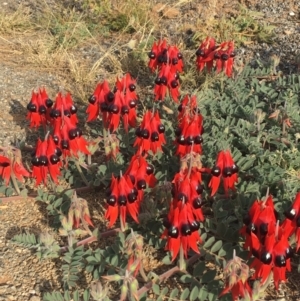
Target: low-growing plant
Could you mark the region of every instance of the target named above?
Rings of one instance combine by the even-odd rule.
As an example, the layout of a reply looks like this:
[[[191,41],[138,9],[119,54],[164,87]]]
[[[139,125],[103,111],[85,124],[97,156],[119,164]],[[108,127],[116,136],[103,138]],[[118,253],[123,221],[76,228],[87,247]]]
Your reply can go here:
[[[70,93],[59,91],[54,102],[43,87],[34,90],[27,108],[30,127],[44,130],[45,135],[38,140],[35,147],[25,147],[32,151],[31,170],[27,171],[23,165],[20,150],[13,146],[1,146],[0,151],[1,199],[17,199],[25,195],[33,178],[38,191],[30,196],[46,204],[49,215],[54,217],[52,226],[66,244],[60,247],[51,233],[41,233],[39,237],[29,233],[15,236],[13,241],[35,250],[40,259],[60,258],[62,262],[62,292],[46,292],[43,300],[218,300],[259,300],[273,281],[276,289],[286,280],[286,271],[291,271],[292,254],[299,250],[300,186],[298,171],[300,163],[298,142],[300,77],[296,75],[283,76],[272,72],[274,68],[255,68],[247,66],[242,70],[234,70],[235,49],[233,41],[218,41],[208,36],[195,51],[195,63],[199,72],[210,75],[210,83],[192,94],[181,95],[180,77],[184,70],[184,54],[174,45],[169,45],[165,39],[155,42],[149,52],[149,68],[155,78],[152,98],[137,94],[138,81],[128,73],[116,79],[113,89],[106,80],[97,84],[86,110],[88,122],[101,121],[90,131],[95,140],[84,137],[77,114],[79,110]],[[90,213],[91,205],[88,199],[80,197],[81,192],[96,189],[99,202],[103,207],[108,229],[101,233],[96,221]],[[162,273],[144,268],[145,252],[150,245],[160,264]],[[83,291],[77,286],[81,271],[90,273],[95,281]],[[171,276],[176,278],[181,286],[165,283]],[[211,76],[214,72],[219,74],[211,82]]]

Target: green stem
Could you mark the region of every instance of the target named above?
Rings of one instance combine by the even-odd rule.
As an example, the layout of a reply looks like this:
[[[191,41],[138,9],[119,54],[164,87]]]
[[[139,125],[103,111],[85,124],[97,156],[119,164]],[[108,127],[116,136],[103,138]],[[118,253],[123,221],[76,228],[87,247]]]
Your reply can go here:
[[[125,232],[126,230],[126,222],[124,222],[122,217],[121,210],[120,211],[120,217],[119,215],[120,220],[120,224],[121,232]]]
[[[112,237],[110,236],[117,234],[119,231],[120,233],[120,228],[115,228],[113,229],[112,229],[105,231],[104,232],[99,234],[99,239],[107,237]],[[94,242],[98,240],[98,237],[94,236],[90,236],[90,237],[84,239],[78,242],[77,241],[77,246],[86,245],[90,243]],[[66,252],[68,251],[68,247],[66,245],[65,247],[61,247],[60,251],[61,253]]]
[[[16,178],[14,173],[11,173],[11,180],[13,184],[14,188],[16,191],[18,195],[20,195],[20,191]]]
[[[84,183],[88,186],[89,186],[89,183],[84,174],[79,163],[77,162],[79,161],[74,160],[77,170],[78,170],[81,177]]]
[[[89,153],[87,156],[87,161],[89,167],[92,163],[91,156]]]
[[[186,262],[184,256],[184,251],[181,243],[180,247],[179,260],[179,270],[181,271],[185,271],[186,269]]]

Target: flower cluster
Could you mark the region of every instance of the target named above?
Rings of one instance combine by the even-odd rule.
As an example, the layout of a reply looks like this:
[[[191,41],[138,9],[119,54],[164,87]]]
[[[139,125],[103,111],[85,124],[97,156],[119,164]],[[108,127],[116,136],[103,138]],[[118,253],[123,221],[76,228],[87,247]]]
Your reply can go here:
[[[32,96],[30,101],[27,106],[28,113],[26,118],[30,120],[30,127],[34,127],[38,128],[41,124],[45,127],[50,121],[51,120],[50,116],[51,108],[53,104],[53,101],[49,98],[45,88],[40,88],[36,91],[32,91]]]
[[[141,200],[142,202],[144,194],[143,190],[148,186],[153,188],[157,182],[153,174],[154,170],[152,165],[148,164],[144,156],[135,154],[132,158],[128,168],[124,174],[117,177],[113,175],[109,191],[108,192],[107,204],[108,206],[105,216],[109,221],[109,225],[110,227],[115,224],[118,216],[120,216],[121,225],[124,229],[126,221],[126,215],[129,213],[132,218],[138,223],[138,216]]]
[[[18,149],[10,147],[5,147],[7,148],[0,148],[0,178],[2,178],[6,186],[8,186],[11,180],[13,181],[17,180],[21,182],[24,182],[24,177],[30,177],[30,173],[26,170],[22,162],[22,160],[21,151]]]
[[[162,237],[167,237],[168,243],[167,241],[166,249],[172,252],[172,261],[176,258],[179,252],[180,248],[182,248],[185,256],[187,257],[187,253],[190,248],[197,253],[199,253],[197,244],[201,242],[201,239],[199,234],[200,222],[204,221],[204,217],[201,209],[202,203],[202,196],[203,189],[200,171],[197,168],[190,165],[189,169],[184,169],[175,175],[173,182],[172,196],[173,198],[168,216],[164,221],[165,230]]]
[[[202,146],[201,148],[203,128],[202,126],[203,120],[202,116],[197,108],[196,96],[186,96],[183,100],[178,109],[178,115],[179,125],[176,131],[177,138],[176,142],[178,147],[176,153],[180,155],[181,161],[181,166],[180,170],[174,177],[172,184],[172,200],[169,213],[167,217],[164,221],[165,230],[162,236],[167,238],[167,242],[166,249],[172,252],[172,261],[176,258],[181,248],[186,258],[188,250],[191,249],[198,254],[199,252],[197,244],[201,242],[199,231],[200,227],[200,222],[204,222],[204,217],[202,211],[202,197],[203,189],[201,172],[203,171],[201,161]]]
[[[140,153],[143,151],[147,152],[151,150],[153,154],[157,153],[158,151],[162,151],[162,145],[166,143],[164,135],[165,128],[160,119],[158,111],[157,110],[154,114],[152,110],[148,110],[144,115],[142,121],[140,125],[136,130],[136,135],[137,137],[135,141],[134,146],[138,146],[138,152]]]
[[[59,92],[54,103],[48,96],[45,88],[40,88],[37,92],[33,90],[31,100],[27,106],[28,112],[27,118],[30,119],[30,127],[48,126],[49,132],[44,140],[38,139],[36,148],[31,161],[33,165],[32,172],[32,177],[36,178],[36,186],[42,182],[46,185],[48,173],[55,183],[58,183],[58,177],[60,174],[60,168],[64,165],[59,156],[63,155],[64,159],[71,156],[77,157],[79,152],[86,154],[90,153],[87,147],[88,143],[82,135],[82,130],[78,127],[77,108],[74,104],[71,94]]]
[[[88,117],[87,121],[92,121],[96,119],[101,112],[103,120],[104,126],[112,132],[115,132],[119,126],[121,116],[122,116],[124,127],[127,132],[128,130],[128,126],[135,127],[136,123],[136,106],[138,101],[138,97],[136,93],[136,81],[131,78],[130,74],[127,74],[120,79],[117,79],[114,92],[111,91],[106,80],[98,84],[93,94],[89,99],[89,105],[87,109]]]
[[[286,281],[286,270],[290,271],[291,269],[290,259],[293,253],[288,241],[289,234],[285,227],[279,225],[279,221],[277,221],[277,214],[274,208],[272,196],[268,196],[265,201],[258,200],[254,202],[244,220],[244,226],[240,231],[242,235],[246,236],[246,239],[244,247],[250,250],[251,254],[255,257],[251,267],[255,268],[255,272],[253,276],[255,279],[260,278],[262,283],[263,283],[267,280],[270,273],[273,272],[274,283],[277,290],[280,281]]]
[[[196,60],[196,64],[199,71],[203,70],[206,65],[207,72],[210,72],[215,64],[217,74],[223,70],[229,78],[232,74],[233,63],[235,54],[234,49],[234,41],[229,41],[223,42],[219,45],[216,45],[215,39],[211,37],[207,37],[201,44],[196,52],[197,59]]]
[[[55,124],[57,119],[61,122],[64,118],[64,117],[68,117],[73,125],[75,125],[78,123],[77,112],[77,107],[74,105],[73,100],[70,93],[66,93],[65,95],[61,92],[59,92],[56,98],[55,102],[51,111],[50,114],[52,124]]]
[[[209,188],[210,186],[212,190],[211,193],[212,197],[217,191],[220,184],[222,178],[225,194],[227,195],[229,189],[234,190],[235,188],[235,184],[238,180],[237,172],[239,171],[238,166],[234,163],[233,159],[229,150],[225,150],[227,151],[222,151],[218,153],[217,159],[215,164],[211,170],[211,173],[212,177],[209,183]]]
[[[62,95],[62,93],[59,93],[56,98],[56,100],[52,110],[50,114],[53,119],[52,123],[53,127],[53,139],[56,145],[61,148],[64,157],[77,156],[79,151],[85,154],[90,154],[87,148],[88,144],[84,137],[82,135],[82,131],[77,125],[78,121],[77,114],[77,108],[74,104],[70,94]]]
[[[43,181],[46,186],[47,182],[47,175],[50,174],[52,180],[56,183],[58,183],[58,178],[57,178],[60,174],[60,168],[62,167],[62,163],[60,159],[62,153],[61,149],[56,146],[52,137],[47,135],[44,141],[38,139],[35,151],[32,155],[32,159],[31,162],[33,166],[32,171],[32,177],[36,179],[36,185],[39,185]]]
[[[202,135],[203,133],[203,118],[197,106],[196,96],[191,96],[186,95],[182,101],[178,108],[179,113],[178,116],[179,125],[175,131],[176,136],[177,136],[176,140],[177,148],[176,154],[182,157],[190,153],[192,150],[197,153],[202,154],[202,147],[201,145],[203,141]]]
[[[85,154],[89,154],[89,151],[87,147],[88,143],[82,135],[82,130],[72,123],[71,118],[65,116],[59,118],[55,121],[53,139],[56,145],[60,147],[63,153],[64,157],[68,157],[73,156],[77,157],[79,151]]]
[[[290,236],[294,234],[295,234],[296,241],[297,243],[296,247],[296,251],[298,251],[300,247],[300,193],[297,193],[296,197],[293,204],[285,213],[286,218],[283,223],[282,226],[286,232],[287,235]]]
[[[154,87],[155,100],[159,100],[162,101],[166,97],[167,91],[171,97],[175,102],[178,102],[179,92],[179,75],[183,70],[183,66],[182,55],[176,46],[172,46],[167,44],[166,40],[161,40],[154,43],[151,50],[148,55],[150,59],[148,65],[152,72],[158,69],[158,75],[155,81],[155,89]]]

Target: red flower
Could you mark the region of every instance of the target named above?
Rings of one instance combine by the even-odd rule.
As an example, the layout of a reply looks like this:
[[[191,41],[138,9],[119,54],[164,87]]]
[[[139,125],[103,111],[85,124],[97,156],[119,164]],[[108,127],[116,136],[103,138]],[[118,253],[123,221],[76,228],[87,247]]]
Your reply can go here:
[[[138,152],[146,151],[147,153],[150,149],[155,155],[158,151],[162,151],[162,145],[166,143],[164,135],[165,128],[160,119],[158,111],[154,113],[149,109],[145,114],[142,121],[141,125],[137,128],[136,133],[137,137],[135,141],[134,146],[138,146],[139,148]]]
[[[256,234],[255,235],[254,240],[258,239],[261,244],[265,244],[264,243],[265,238],[268,233],[272,233],[275,231],[276,221],[275,211],[272,197],[271,195],[265,200],[267,201],[262,201],[256,200],[251,207],[247,215],[245,216],[244,221],[245,226],[241,229],[240,233],[244,236],[246,236],[246,241],[244,247],[247,249],[249,246],[252,251],[253,245],[257,246],[253,249],[258,250],[257,244],[252,241],[253,237],[252,233]]]
[[[176,46],[169,46],[168,51],[169,62],[171,66],[172,71],[176,73],[177,72],[182,73],[183,71],[183,66],[182,55],[179,50]]]
[[[178,119],[179,123],[178,127],[175,131],[176,136],[177,136],[176,140],[177,148],[176,153],[182,157],[188,154],[192,151],[201,154],[202,152],[202,147],[201,145],[203,141],[202,135],[203,133],[203,118],[200,111],[197,107],[197,100],[195,95],[191,96],[186,95],[178,107],[179,114],[178,115]]]
[[[172,261],[176,258],[179,252],[181,245],[183,249],[185,257],[187,257],[187,253],[190,248],[195,252],[199,254],[199,250],[197,244],[201,242],[201,239],[198,231],[200,227],[200,225],[193,215],[191,205],[188,203],[180,202],[177,207],[171,209],[167,220],[164,221],[164,225],[166,228],[162,236],[163,237],[167,237],[167,241],[166,250],[172,251]]]
[[[215,39],[210,37],[207,37],[202,43],[196,53],[197,58],[196,61],[197,67],[201,72],[204,68],[206,64],[207,71],[210,72],[213,66],[213,61],[214,57],[210,56],[209,56],[215,49]]]
[[[197,99],[195,95],[190,95],[192,96],[186,95],[183,99],[181,103],[178,107],[178,119],[180,123],[185,115],[190,116],[192,119],[195,114],[199,114],[200,116],[200,111],[197,107]]]
[[[229,189],[233,190],[235,189],[234,185],[238,180],[237,176],[238,168],[236,164],[234,162],[232,158],[231,154],[229,150],[225,151],[223,151],[219,152],[215,166],[213,167],[211,171],[212,177],[210,182],[208,186],[212,188],[211,196],[213,196],[217,191],[220,184],[221,179],[222,177],[225,194],[228,194]]]
[[[82,130],[75,126],[69,117],[64,116],[63,118],[59,118],[54,121],[54,132],[53,139],[56,145],[58,145],[62,150],[64,157],[73,156],[77,157],[79,151],[87,155],[90,153],[87,147],[88,143],[82,135]]]
[[[300,247],[300,192],[298,192],[296,196],[293,204],[285,213],[286,218],[283,222],[282,227],[286,233],[289,238],[292,234],[295,234],[296,241],[297,243],[296,247],[296,251],[298,251]]]
[[[154,167],[151,165],[147,163],[146,158],[145,156],[137,154],[135,154],[132,158],[128,167],[125,173],[125,175],[129,175],[133,183],[138,190],[139,191],[146,188],[147,185],[151,188],[155,187],[157,181],[154,175]]]
[[[48,137],[47,136],[43,142],[38,138],[36,149],[33,157],[31,161],[33,165],[32,172],[32,177],[36,178],[36,185],[39,185],[43,181],[46,186],[47,182],[47,177],[49,173],[52,179],[55,183],[59,183],[57,178],[60,174],[60,168],[62,164],[60,160],[60,157],[62,153],[60,149],[56,146],[51,136]]]
[[[286,270],[290,271],[291,269],[290,259],[293,253],[288,241],[287,235],[285,234],[283,229],[279,228],[279,224],[278,223],[276,229],[274,232],[266,234],[265,242],[260,248],[256,257],[251,265],[251,267],[255,268],[254,278],[261,278],[262,284],[266,281],[272,270],[273,272],[274,283],[277,290],[280,281],[286,281]]]
[[[177,137],[176,141],[177,147],[176,154],[182,157],[188,154],[192,151],[201,154],[202,152],[202,147],[201,145],[203,141],[202,135],[203,133],[203,126],[202,128],[203,120],[202,115],[200,114],[184,115],[175,133]]]
[[[29,177],[30,173],[24,168],[22,161],[21,153],[20,150],[16,149],[11,149],[7,151],[8,155],[9,156],[6,156],[0,155],[0,176],[4,181],[4,182],[7,187],[9,183],[12,175],[17,178],[20,182],[24,182],[24,178],[22,177]]]
[[[217,73],[221,72],[221,70],[224,70],[227,76],[231,78],[232,72],[233,62],[235,54],[234,51],[234,44],[233,40],[228,42],[224,42],[212,53],[214,53],[214,57],[216,61],[216,69]]]
[[[171,65],[171,67],[172,71],[176,73],[176,71],[181,72],[183,71],[183,66],[182,55],[176,46],[168,46],[166,40],[160,40],[158,43],[154,42],[152,49],[149,53],[148,55],[150,60],[149,61],[148,65],[152,72],[154,72],[157,68],[160,69],[165,65],[167,64]]]
[[[183,170],[174,176],[172,194],[173,198],[168,216],[164,221],[165,230],[163,233],[162,237],[167,237],[168,243],[167,241],[166,249],[172,252],[172,261],[176,258],[181,247],[183,248],[184,254],[187,258],[187,253],[190,248],[197,253],[199,253],[197,244],[201,242],[201,239],[198,231],[200,227],[200,223],[204,220],[203,214],[201,209],[202,203],[201,195],[204,187],[201,184],[201,175],[196,168],[191,168],[189,170]]]
[[[116,82],[115,93],[111,92],[109,88],[108,84],[105,80],[102,84],[98,84],[94,93],[89,100],[90,104],[88,107],[86,112],[89,113],[88,120],[89,121],[96,119],[101,109],[103,117],[104,126],[113,132],[117,131],[120,121],[121,115],[123,119],[124,128],[127,133],[129,125],[134,128],[136,124],[136,112],[135,108],[137,104],[138,97],[135,91],[136,89],[136,81],[131,78],[130,74],[127,74],[120,79],[118,78]]]
[[[131,77],[129,73],[126,73],[121,79],[117,78],[115,90],[116,90],[115,94],[115,98],[114,102],[112,106],[108,106],[108,128],[113,132],[116,130],[119,124],[120,116],[121,115],[123,120],[124,128],[127,133],[129,124],[132,128],[136,126],[136,107],[138,99],[138,95],[136,93],[136,81]]]
[[[162,40],[157,43],[154,43],[151,51],[148,55],[150,60],[148,65],[152,72],[158,69],[159,73],[155,81],[155,89],[154,87],[155,100],[164,100],[168,91],[171,98],[176,102],[178,102],[179,92],[179,73],[183,71],[183,66],[182,55],[176,46],[169,46],[165,40]]]
[[[56,98],[56,100],[52,109],[50,113],[50,117],[52,118],[52,123],[55,124],[55,120],[57,119],[61,119],[65,117],[68,117],[71,121],[71,123],[75,125],[78,123],[78,119],[76,114],[77,112],[77,108],[74,104],[70,93],[65,93],[67,94],[63,95],[62,92],[59,92]]]
[[[159,65],[163,65],[162,64],[167,62],[167,44],[166,40],[160,40],[158,43],[154,42],[154,43],[151,50],[148,55],[150,60],[149,61],[148,66],[151,70],[153,73]]]
[[[154,93],[155,95],[155,100],[159,100],[163,101],[166,96],[167,92],[168,92],[171,98],[176,102],[178,102],[179,94],[179,76],[177,72],[172,68],[171,69],[171,65],[167,64],[168,65],[162,65],[162,66],[158,75],[158,76],[155,81]]]
[[[105,216],[109,221],[109,227],[112,227],[115,223],[119,214],[120,217],[121,225],[123,228],[126,222],[126,216],[128,212],[134,220],[138,223],[138,214],[141,200],[139,196],[138,190],[135,188],[129,175],[122,175],[118,178],[112,177],[109,195],[107,201],[108,207],[106,211]]]
[[[95,120],[98,116],[101,111],[104,123],[105,125],[107,121],[108,110],[107,110],[110,103],[113,102],[114,98],[114,94],[110,89],[107,81],[105,79],[103,82],[98,84],[95,89],[94,93],[89,98],[89,104],[86,113],[88,113],[88,117],[87,122]]]
[[[10,180],[11,172],[11,164],[10,159],[9,159],[6,157],[0,155],[0,174],[2,178],[5,182],[6,185],[8,185]]]
[[[212,68],[215,60],[216,64],[216,72],[218,73],[224,70],[228,77],[231,77],[232,73],[233,62],[235,54],[234,49],[234,41],[223,42],[218,46],[215,45],[215,41],[213,38],[207,37],[200,46],[196,53],[197,57],[197,67],[201,72],[206,64],[206,66],[209,73]]]
[[[244,236],[246,236],[246,241],[243,248],[249,249],[254,256],[255,257],[251,267],[255,268],[254,278],[261,278],[263,284],[268,278],[270,274],[273,270],[273,274],[275,286],[278,290],[279,281],[286,281],[285,271],[291,269],[290,263],[290,259],[292,255],[292,251],[289,245],[288,240],[289,234],[284,227],[279,227],[279,220],[276,224],[276,213],[273,202],[272,196],[268,196],[266,201],[255,201],[244,219],[245,226],[241,229],[240,233]]]
[[[28,112],[27,117],[30,121],[30,127],[39,127],[41,123],[44,127],[45,127],[48,122],[49,120],[50,122],[50,113],[53,102],[48,96],[46,91],[45,88],[39,88],[38,91],[32,91],[32,97],[30,102],[28,103],[27,108]]]

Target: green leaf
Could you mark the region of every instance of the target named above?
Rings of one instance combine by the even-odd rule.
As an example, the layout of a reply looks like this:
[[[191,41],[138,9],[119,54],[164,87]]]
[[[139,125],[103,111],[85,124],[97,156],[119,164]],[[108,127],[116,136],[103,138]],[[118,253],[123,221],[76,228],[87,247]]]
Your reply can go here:
[[[198,298],[199,292],[199,288],[196,286],[194,286],[190,294],[190,296],[189,300],[192,301],[196,300]]]
[[[160,289],[159,285],[154,283],[152,287],[152,291],[157,295],[160,295]]]
[[[166,264],[164,265],[168,265],[172,264],[171,258],[169,254],[167,255],[162,259],[162,263]]]
[[[56,200],[53,205],[53,207],[58,208],[60,206],[61,206],[63,199],[61,196],[60,198],[56,199]]]
[[[184,274],[186,275],[182,275],[180,278],[180,281],[183,283],[191,283],[193,278],[192,277],[190,274]]]
[[[193,272],[193,276],[195,277],[200,277],[202,276],[205,269],[206,268],[205,263],[206,262],[202,261],[198,263],[197,264],[194,268]]]
[[[118,266],[119,262],[119,257],[120,256],[116,255],[112,257],[111,260],[111,264],[114,266]]]
[[[176,299],[176,297],[177,297],[179,292],[178,288],[175,288],[171,291],[169,301],[174,300],[172,299]]]
[[[89,301],[90,297],[90,293],[89,289],[86,289],[83,294],[83,300],[85,301]]]
[[[79,293],[77,289],[75,292],[74,290],[73,296],[73,300],[75,301],[79,301]]]
[[[21,190],[20,195],[20,196],[25,197],[27,197],[28,191],[29,190],[25,188]]]
[[[105,174],[107,170],[107,166],[104,164],[103,164],[99,166],[98,169],[100,173],[100,174],[105,175]]]
[[[201,234],[201,239],[202,241],[206,241],[207,235],[207,233],[205,232]]]
[[[65,291],[64,296],[64,300],[69,301],[71,300],[71,296],[69,291]]]
[[[205,243],[203,246],[203,248],[207,248],[206,249],[212,246],[212,245],[215,241],[215,237],[210,237]]]
[[[168,287],[164,287],[162,290],[160,295],[164,297],[168,292],[169,291]]]
[[[213,280],[214,280],[214,279],[216,275],[216,270],[208,270],[207,272],[203,274],[202,279],[201,277],[200,282],[204,284],[204,283],[208,283]]]
[[[199,291],[199,297],[200,301],[205,301],[207,298],[209,292],[208,291],[206,286],[202,286]]]
[[[190,290],[187,288],[185,288],[181,294],[180,296],[180,300],[187,300],[188,297],[190,293]]]
[[[212,245],[211,252],[215,253],[215,252],[219,251],[219,250],[222,246],[223,243],[222,240],[218,240],[213,246]]]
[[[87,260],[89,264],[95,265],[96,264],[100,262],[93,256],[89,256],[85,258],[87,259],[85,260]]]

